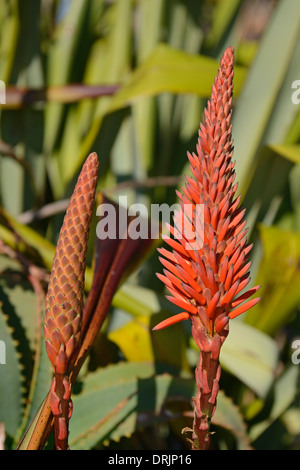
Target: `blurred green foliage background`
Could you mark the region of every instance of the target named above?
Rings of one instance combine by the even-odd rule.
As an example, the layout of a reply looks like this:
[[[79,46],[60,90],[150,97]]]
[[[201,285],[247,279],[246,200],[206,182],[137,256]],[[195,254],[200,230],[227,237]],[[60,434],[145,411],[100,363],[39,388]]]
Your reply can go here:
[[[213,447],[220,449],[299,449],[300,415],[298,386],[300,366],[293,363],[293,340],[300,336],[300,190],[300,104],[292,100],[294,80],[300,80],[300,3],[295,0],[2,0],[0,4],[0,78],[6,86],[6,103],[0,106],[0,338],[6,345],[6,364],[0,365],[0,420],[5,426],[5,448],[14,448],[48,390],[51,379],[51,370],[44,353],[41,331],[42,299],[28,274],[34,267],[42,280],[46,280],[63,216],[78,173],[89,152],[96,151],[100,159],[99,189],[117,202],[120,195],[128,197],[128,203],[159,204],[176,202],[176,190],[188,170],[186,152],[195,150],[198,129],[223,50],[233,44],[236,54],[234,88],[233,132],[237,178],[245,207],[252,250],[252,284],[261,284],[262,301],[241,318],[233,320],[221,356],[222,374],[220,395],[214,421]],[[194,392],[193,368],[198,358],[186,323],[155,334],[150,329],[174,309],[164,298],[164,289],[154,273],[161,271],[156,251],[152,251],[116,293],[108,317],[74,391],[74,413],[70,425],[70,447],[74,449],[183,449],[189,447],[180,429],[191,424],[191,397]],[[96,232],[91,230],[86,290],[90,288]]]

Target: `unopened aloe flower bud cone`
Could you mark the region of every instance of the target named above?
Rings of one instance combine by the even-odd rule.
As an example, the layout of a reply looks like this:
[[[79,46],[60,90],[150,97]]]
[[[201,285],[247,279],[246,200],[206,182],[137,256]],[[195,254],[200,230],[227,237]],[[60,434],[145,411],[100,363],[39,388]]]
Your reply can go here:
[[[92,153],[86,160],[83,166],[69,204],[60,232],[53,261],[45,303],[44,332],[47,353],[54,370],[54,376],[51,389],[51,408],[54,418],[55,448],[64,450],[67,446],[68,430],[68,421],[72,413],[71,390],[69,376],[80,346],[80,338],[83,304],[83,299],[87,246],[97,182],[99,161],[96,153]]]
[[[224,51],[219,70],[214,82],[211,96],[204,113],[204,122],[200,126],[197,148],[197,153],[188,154],[192,176],[187,178],[185,187],[178,194],[181,209],[174,216],[174,227],[170,227],[170,236],[164,236],[165,241],[173,250],[159,249],[165,274],[157,276],[164,282],[171,295],[167,298],[184,311],[163,321],[153,329],[157,330],[189,318],[192,325],[192,335],[200,351],[198,364],[195,371],[197,394],[194,398],[194,417],[191,442],[194,450],[208,449],[210,442],[210,423],[216,407],[221,371],[219,360],[220,351],[229,331],[229,321],[254,306],[260,298],[249,299],[258,290],[259,286],[244,291],[250,280],[250,269],[249,254],[252,246],[247,243],[244,216],[245,212],[240,206],[240,196],[236,196],[238,186],[235,181],[231,127],[234,51],[231,46]],[[190,218],[186,214],[185,207],[192,207]],[[201,213],[203,221],[199,223]],[[198,207],[203,208],[199,213]]]

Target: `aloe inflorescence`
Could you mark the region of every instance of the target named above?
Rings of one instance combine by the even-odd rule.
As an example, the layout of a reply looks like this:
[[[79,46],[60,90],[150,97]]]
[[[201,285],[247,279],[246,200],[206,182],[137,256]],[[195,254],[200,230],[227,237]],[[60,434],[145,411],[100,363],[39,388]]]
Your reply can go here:
[[[68,422],[72,414],[71,386],[69,375],[79,350],[81,337],[81,328],[83,305],[83,299],[87,246],[98,175],[98,156],[93,152],[87,159],[83,166],[69,204],[60,232],[53,261],[45,303],[44,332],[47,353],[54,370],[54,375],[52,383],[50,400],[52,413],[54,417],[54,426],[55,446],[56,450],[65,450],[68,446]]]
[[[164,240],[171,247],[172,252],[160,247],[161,261],[164,267],[164,275],[158,274],[171,294],[168,299],[184,311],[163,321],[153,329],[157,330],[186,319],[191,319],[193,337],[200,351],[198,364],[195,373],[198,394],[194,398],[194,417],[191,442],[193,449],[208,449],[210,442],[210,422],[215,411],[221,371],[219,361],[221,347],[228,334],[229,328],[229,321],[254,306],[260,299],[250,297],[258,290],[259,286],[245,290],[250,280],[250,265],[249,256],[252,246],[248,244],[246,223],[244,219],[245,211],[240,205],[241,197],[236,196],[238,185],[235,181],[231,117],[232,111],[234,50],[229,46],[222,56],[218,73],[213,84],[211,96],[204,113],[204,122],[200,124],[197,153],[188,154],[192,176],[187,178],[185,187],[178,193],[180,209],[174,216],[174,227],[169,226],[171,236],[164,236]],[[185,207],[192,208],[187,216]]]

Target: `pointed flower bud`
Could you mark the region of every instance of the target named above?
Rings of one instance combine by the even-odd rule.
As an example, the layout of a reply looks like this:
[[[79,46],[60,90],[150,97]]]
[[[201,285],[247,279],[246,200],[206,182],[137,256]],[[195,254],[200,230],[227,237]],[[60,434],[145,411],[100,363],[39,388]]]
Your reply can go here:
[[[44,332],[47,353],[55,371],[61,374],[65,374],[75,358],[79,346],[81,321],[82,315],[86,252],[98,174],[98,156],[93,152],[85,161],[72,196],[61,228],[55,253],[45,303]]]

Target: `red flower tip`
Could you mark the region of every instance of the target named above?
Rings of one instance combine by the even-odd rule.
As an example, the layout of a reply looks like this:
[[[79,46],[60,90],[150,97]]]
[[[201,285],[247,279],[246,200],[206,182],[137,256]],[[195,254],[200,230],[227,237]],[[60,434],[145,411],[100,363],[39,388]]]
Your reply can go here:
[[[185,311],[160,323],[153,330],[164,328],[189,317],[193,323],[198,324],[197,318],[210,335],[220,332],[228,327],[228,321],[253,307],[260,299],[247,300],[258,291],[258,286],[243,292],[250,280],[250,267],[249,256],[252,246],[248,244],[246,238],[247,232],[244,209],[240,205],[240,196],[236,196],[238,186],[235,182],[235,163],[232,159],[233,149],[231,130],[234,48],[228,46],[222,57],[219,70],[213,85],[211,97],[204,112],[204,121],[200,125],[197,147],[197,153],[188,153],[191,173],[191,177],[187,177],[185,185],[178,194],[180,209],[174,216],[174,227],[169,226],[170,235],[162,237],[172,250],[160,249],[160,260],[164,267],[164,275],[158,275],[171,294],[168,299]]]

